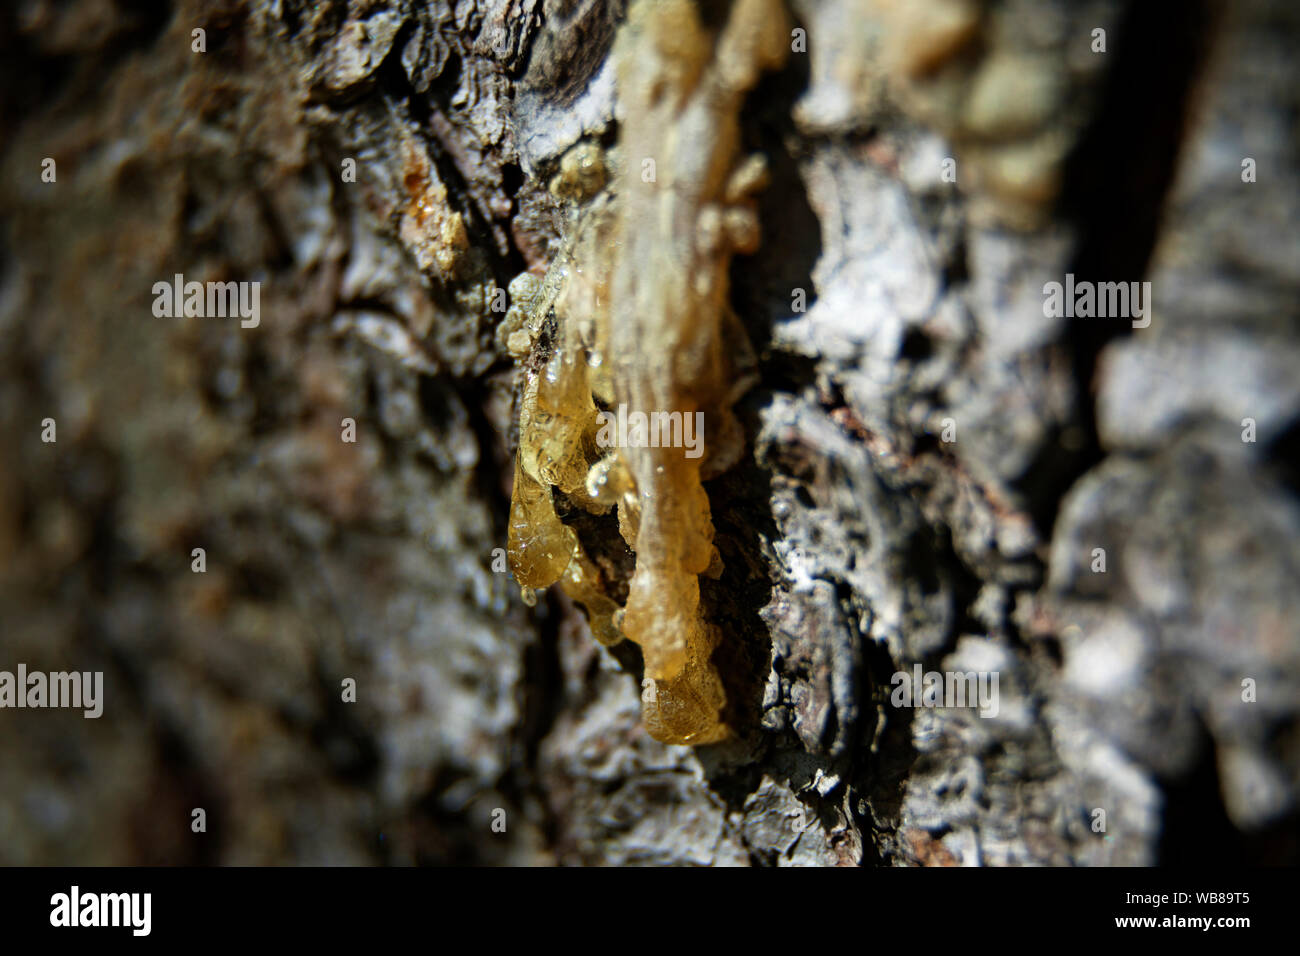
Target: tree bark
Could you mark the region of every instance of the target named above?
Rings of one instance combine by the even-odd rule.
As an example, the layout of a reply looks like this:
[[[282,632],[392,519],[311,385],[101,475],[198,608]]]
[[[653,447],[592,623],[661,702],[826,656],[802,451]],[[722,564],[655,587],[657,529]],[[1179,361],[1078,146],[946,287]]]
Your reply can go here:
[[[627,17],[624,0],[160,0],[142,5],[26,0],[1,12],[0,264],[0,669],[103,671],[105,711],[0,710],[0,863],[962,865],[1296,862],[1300,779],[1300,535],[1296,422],[1300,407],[1300,177],[1296,131],[1300,10],[1284,0],[1176,3],[1150,0],[793,0],[787,65],[763,75],[740,115],[744,152],[764,155],[771,180],[757,201],[762,245],[731,263],[731,301],[756,351],[756,382],[735,407],[747,437],[742,461],[706,484],[724,572],[700,590],[725,639],[716,655],[736,733],[698,749],[658,744],[642,726],[639,651],[595,644],[582,610],[553,588],[530,607],[502,568],[518,431],[517,368],[499,335],[501,292],[522,272],[541,277],[571,237],[590,183],[575,184],[563,157],[579,144],[627,164],[612,46]],[[257,316],[159,316],[156,283],[259,282]],[[1102,318],[1055,313],[1045,286],[1147,282],[1144,308]],[[900,689],[923,673],[997,675],[987,706],[901,706]],[[725,21],[729,0],[700,0],[706,24]]]

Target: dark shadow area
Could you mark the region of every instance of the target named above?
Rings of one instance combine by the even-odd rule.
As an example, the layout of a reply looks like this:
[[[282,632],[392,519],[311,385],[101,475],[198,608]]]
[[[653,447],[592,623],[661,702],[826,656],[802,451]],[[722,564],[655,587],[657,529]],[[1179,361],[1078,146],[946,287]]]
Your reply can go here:
[[[1222,787],[1212,739],[1203,724],[1200,728],[1199,757],[1191,771],[1178,777],[1160,780],[1165,801],[1161,836],[1158,851],[1158,865],[1170,867],[1245,866],[1290,866],[1300,854],[1300,814],[1294,811],[1258,831],[1245,833],[1235,827],[1229,818],[1222,799]]]
[[[1213,0],[1148,0],[1127,5],[1122,24],[1113,32],[1112,65],[1107,74],[1099,108],[1065,164],[1058,213],[1077,230],[1077,243],[1069,268],[1077,283],[1139,281],[1145,276],[1156,239],[1165,198],[1174,179],[1197,78],[1214,34],[1216,10]],[[1132,332],[1131,321],[1121,318],[1073,318],[1064,339],[1078,389],[1077,418],[1051,436],[1019,481],[1038,530],[1049,539],[1064,492],[1104,457],[1097,433],[1092,390],[1099,356],[1108,343]]]

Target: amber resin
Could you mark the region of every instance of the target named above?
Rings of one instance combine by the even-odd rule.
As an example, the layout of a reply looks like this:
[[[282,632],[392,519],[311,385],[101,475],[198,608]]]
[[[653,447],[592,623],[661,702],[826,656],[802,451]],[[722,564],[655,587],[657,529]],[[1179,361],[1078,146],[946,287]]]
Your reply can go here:
[[[699,575],[720,573],[707,494],[701,482],[732,465],[741,452],[741,436],[730,407],[747,385],[748,343],[729,306],[728,267],[734,251],[753,251],[759,235],[750,195],[763,181],[761,160],[739,161],[739,110],[760,72],[783,63],[790,34],[782,0],[736,0],[718,33],[705,27],[692,0],[637,0],[614,47],[621,120],[615,174],[608,191],[590,204],[544,282],[512,284],[511,294],[522,307],[503,324],[502,334],[525,367],[508,555],[516,578],[526,590],[559,585],[587,610],[594,635],[606,645],[626,637],[640,645],[645,662],[644,721],[656,740],[697,745],[726,737],[724,686],[710,658],[722,636],[701,611]],[[597,399],[606,407],[625,406],[629,414],[704,414],[704,455],[691,458],[684,447],[601,447]],[[620,532],[637,559],[621,609],[575,533],[555,513],[557,490],[571,504],[601,515],[615,507]]]

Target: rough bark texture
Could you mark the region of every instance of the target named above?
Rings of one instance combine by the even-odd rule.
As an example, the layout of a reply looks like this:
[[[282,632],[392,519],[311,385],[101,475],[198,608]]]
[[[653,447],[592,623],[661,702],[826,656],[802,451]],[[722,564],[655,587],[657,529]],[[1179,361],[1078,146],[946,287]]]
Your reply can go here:
[[[658,745],[641,726],[638,654],[595,645],[582,613],[553,589],[531,609],[499,566],[513,472],[516,367],[498,338],[494,294],[520,272],[543,273],[573,227],[560,158],[577,142],[613,147],[621,113],[608,53],[625,12],[623,0],[73,1],[22,0],[1,12],[0,340],[0,669],[104,671],[104,713],[0,709],[0,863],[1148,864],[1219,860],[1295,862],[1300,771],[1300,522],[1295,423],[1300,410],[1299,8],[1287,0],[1169,3],[1146,0],[791,0],[805,43],[747,99],[744,146],[767,156],[772,181],[760,199],[762,247],[732,264],[733,305],[757,348],[759,381],[738,406],[748,443],[742,462],[707,484],[725,572],[702,596],[727,637],[717,656],[741,734],[700,749]],[[1046,316],[1044,282],[1150,280],[1150,323]],[[891,677],[916,667],[1000,675],[996,717],[965,707],[893,707]],[[153,283],[259,280],[261,320],[156,317]]]

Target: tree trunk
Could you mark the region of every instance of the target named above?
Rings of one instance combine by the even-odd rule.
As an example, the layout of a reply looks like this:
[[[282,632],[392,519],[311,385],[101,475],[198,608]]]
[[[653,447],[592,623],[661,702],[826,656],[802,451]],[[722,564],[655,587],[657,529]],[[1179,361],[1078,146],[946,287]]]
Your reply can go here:
[[[789,0],[787,25],[745,0],[698,0],[698,50],[674,0],[630,30],[625,0],[152,0],[23,1],[0,12],[3,245],[0,249],[0,670],[103,672],[102,717],[73,709],[0,711],[0,863],[977,865],[1296,862],[1300,755],[1300,527],[1295,460],[1300,390],[1298,90],[1300,9],[1285,0],[916,0]],[[631,641],[602,649],[582,608],[554,586],[529,604],[505,568],[525,360],[512,357],[505,309],[520,302],[515,276],[589,275],[596,261],[650,289],[675,253],[627,203],[647,137],[684,156],[765,157],[767,183],[755,202],[761,245],[717,266],[754,357],[734,409],[745,438],[739,461],[705,483],[722,573],[698,578],[702,611],[721,638],[712,662],[726,690],[728,739],[696,748],[652,739],[642,716],[643,655]],[[620,64],[691,87],[696,74],[750,89],[738,111],[705,97],[708,122],[648,125]],[[635,559],[610,521],[563,510],[622,603]],[[784,63],[741,60],[727,26],[780,31]],[[625,242],[582,246],[582,224],[603,204],[619,213]],[[214,315],[210,284],[222,281],[241,308]],[[709,259],[689,260],[683,276],[709,275]]]

